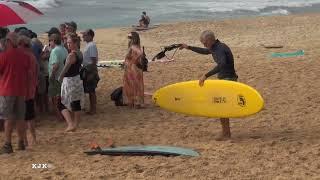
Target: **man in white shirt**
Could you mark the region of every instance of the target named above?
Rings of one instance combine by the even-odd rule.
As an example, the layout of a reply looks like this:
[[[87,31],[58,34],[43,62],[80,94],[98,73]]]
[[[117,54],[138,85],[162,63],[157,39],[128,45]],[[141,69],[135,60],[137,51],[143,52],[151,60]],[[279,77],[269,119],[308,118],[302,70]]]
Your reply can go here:
[[[90,102],[90,110],[87,114],[95,114],[96,112],[96,105],[97,103],[95,90],[100,79],[98,73],[97,65],[98,59],[98,51],[96,45],[93,41],[94,36],[94,32],[91,28],[81,33],[82,34],[83,40],[87,43],[83,51],[83,71],[82,76],[84,87],[84,91],[89,94]]]

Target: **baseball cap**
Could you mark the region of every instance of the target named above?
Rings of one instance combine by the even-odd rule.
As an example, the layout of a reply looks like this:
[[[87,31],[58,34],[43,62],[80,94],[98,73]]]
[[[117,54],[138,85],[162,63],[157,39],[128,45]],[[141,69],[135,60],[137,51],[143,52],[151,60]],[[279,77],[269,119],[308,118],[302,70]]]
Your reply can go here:
[[[52,27],[49,31],[45,32],[49,34],[47,35],[50,36],[53,34],[59,34],[60,35],[61,34],[58,28],[54,27]]]

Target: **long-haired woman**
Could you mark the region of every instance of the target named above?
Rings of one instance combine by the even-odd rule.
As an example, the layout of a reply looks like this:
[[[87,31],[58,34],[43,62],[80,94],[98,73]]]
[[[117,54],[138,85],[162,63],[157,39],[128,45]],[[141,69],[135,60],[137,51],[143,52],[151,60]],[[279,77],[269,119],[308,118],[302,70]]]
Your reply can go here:
[[[130,32],[128,35],[128,41],[129,39],[128,48],[128,52],[125,58],[124,66],[123,89],[123,99],[125,104],[131,107],[139,108],[143,107],[144,101],[144,89],[143,74],[143,70],[139,67],[141,63],[141,59],[143,55],[143,52],[140,45],[140,38],[138,33],[136,32]]]
[[[84,94],[83,86],[83,82],[80,78],[80,70],[83,58],[82,54],[78,47],[79,39],[76,34],[70,33],[67,37],[67,44],[70,52],[66,60],[65,65],[59,79],[60,83],[62,80],[61,93],[61,102],[59,106],[59,109],[62,113],[68,125],[66,131],[75,131],[78,126],[80,120],[81,106],[81,100]]]

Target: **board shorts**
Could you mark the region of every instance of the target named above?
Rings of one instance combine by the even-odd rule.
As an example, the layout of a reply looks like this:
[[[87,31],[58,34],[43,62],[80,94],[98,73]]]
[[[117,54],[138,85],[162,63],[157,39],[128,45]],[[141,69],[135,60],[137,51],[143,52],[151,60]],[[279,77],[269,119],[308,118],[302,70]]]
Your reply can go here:
[[[48,76],[40,76],[39,78],[38,85],[38,89],[37,93],[40,95],[43,95],[48,93],[48,89],[49,83]]]
[[[100,79],[98,72],[97,66],[94,64],[91,64],[84,66],[82,69],[81,79],[83,80],[83,84],[84,92],[87,93],[94,93]]]
[[[35,113],[34,100],[32,99],[25,101],[25,105],[26,109],[25,114],[25,120],[28,121],[29,121],[35,118]]]
[[[48,95],[50,97],[54,97],[61,96],[61,83],[59,81],[55,80],[49,80]]]
[[[25,99],[24,97],[16,96],[0,96],[0,119],[11,120],[24,120],[25,118]]]

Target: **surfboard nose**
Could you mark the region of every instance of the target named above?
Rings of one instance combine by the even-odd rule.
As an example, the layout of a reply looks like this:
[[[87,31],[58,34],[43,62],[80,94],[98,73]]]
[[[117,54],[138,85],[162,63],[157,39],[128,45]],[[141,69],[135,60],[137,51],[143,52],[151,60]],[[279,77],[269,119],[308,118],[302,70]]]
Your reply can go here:
[[[154,93],[152,97],[152,100],[154,104],[159,105],[157,103],[158,97],[158,93]]]

